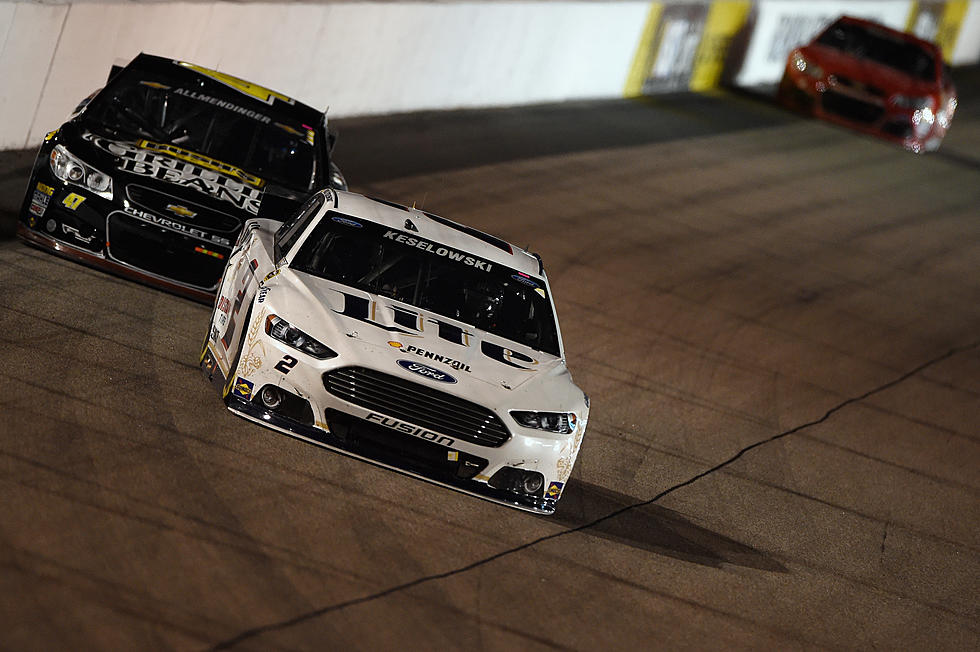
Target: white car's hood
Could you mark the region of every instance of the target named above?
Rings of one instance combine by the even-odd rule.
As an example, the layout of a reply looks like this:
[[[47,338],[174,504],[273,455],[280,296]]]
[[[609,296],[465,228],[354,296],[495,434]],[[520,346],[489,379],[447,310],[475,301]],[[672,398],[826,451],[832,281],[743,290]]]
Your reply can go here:
[[[439,389],[491,407],[554,411],[578,411],[584,406],[584,394],[574,384],[562,359],[418,308],[284,267],[281,272],[265,282],[266,291],[261,299],[268,309],[337,352],[346,365],[366,366]]]

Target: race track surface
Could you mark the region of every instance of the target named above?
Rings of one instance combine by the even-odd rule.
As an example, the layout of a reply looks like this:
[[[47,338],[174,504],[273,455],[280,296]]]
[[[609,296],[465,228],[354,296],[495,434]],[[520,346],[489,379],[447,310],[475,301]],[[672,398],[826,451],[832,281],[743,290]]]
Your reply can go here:
[[[53,257],[13,239],[14,218],[33,153],[6,154],[1,158],[0,297],[0,649],[358,650],[397,649],[535,650],[821,648],[966,650],[980,647],[980,103],[965,98],[941,153],[918,157],[875,140],[784,113],[759,98],[724,95],[454,114],[409,116],[340,122],[339,160],[353,189],[426,208],[541,252],[553,284],[571,371],[592,399],[592,418],[576,468],[555,517],[537,517],[472,498],[277,434],[229,414],[196,368],[209,308]]]

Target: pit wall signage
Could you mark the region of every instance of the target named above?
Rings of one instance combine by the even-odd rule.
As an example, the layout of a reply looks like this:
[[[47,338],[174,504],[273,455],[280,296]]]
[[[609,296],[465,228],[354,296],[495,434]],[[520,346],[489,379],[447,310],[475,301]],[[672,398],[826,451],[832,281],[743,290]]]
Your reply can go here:
[[[726,84],[744,87],[775,85],[780,80],[788,55],[793,49],[810,41],[828,24],[843,14],[869,19],[935,42],[941,47],[946,61],[950,61],[970,4],[968,0],[924,1],[894,0],[824,1],[802,2],[798,0],[717,0],[713,2],[689,3],[651,2],[624,88],[624,96],[631,97],[686,90],[705,91]]]
[[[116,157],[118,161],[118,169],[129,173],[152,178],[171,184],[189,188],[231,204],[253,215],[258,215],[265,181],[236,167],[200,154],[171,145],[142,140],[135,142],[114,141],[88,133],[83,138]]]

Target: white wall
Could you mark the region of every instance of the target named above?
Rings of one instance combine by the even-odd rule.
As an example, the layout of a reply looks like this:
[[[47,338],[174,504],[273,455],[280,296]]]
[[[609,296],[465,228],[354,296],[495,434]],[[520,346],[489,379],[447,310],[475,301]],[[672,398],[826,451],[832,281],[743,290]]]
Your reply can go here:
[[[633,63],[646,60],[639,55],[653,46],[670,51],[672,44],[650,41],[658,31],[646,21],[661,14],[650,8],[683,3],[699,7],[702,24],[709,7],[731,1],[752,6],[751,36],[735,82],[745,86],[778,82],[789,48],[810,38],[823,24],[843,12],[871,17],[903,30],[912,12],[925,6],[934,14],[948,7],[966,9],[951,58],[955,64],[976,63],[980,57],[980,0],[919,3],[906,0],[569,0],[439,2],[434,0],[375,2],[264,3],[200,1],[192,2],[49,0],[45,3],[0,1],[0,149],[36,147],[44,133],[60,125],[79,101],[103,84],[112,63],[128,61],[141,51],[193,62],[254,81],[318,107],[329,108],[332,117],[433,109],[505,105],[620,96]],[[681,36],[700,40],[703,23],[695,33]],[[639,64],[635,73],[652,75]]]
[[[332,117],[426,109],[501,105],[620,95],[647,11],[647,2],[548,2],[467,3],[382,2],[323,4],[156,3],[144,4],[79,3],[64,5],[0,3],[0,148],[31,147],[66,118],[78,101],[103,84],[112,62],[130,59],[141,51],[187,60],[249,79],[318,107],[329,107]]]

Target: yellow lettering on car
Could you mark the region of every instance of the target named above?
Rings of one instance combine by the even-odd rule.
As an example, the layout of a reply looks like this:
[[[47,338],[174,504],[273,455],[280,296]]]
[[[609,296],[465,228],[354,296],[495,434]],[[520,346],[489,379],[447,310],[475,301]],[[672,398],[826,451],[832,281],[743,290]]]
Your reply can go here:
[[[81,203],[87,199],[83,196],[79,195],[75,193],[71,193],[61,202],[65,207],[71,210],[76,210]]]
[[[266,182],[261,178],[251,174],[237,167],[209,157],[169,144],[161,144],[146,140],[140,140],[137,144],[141,149],[157,152],[215,171],[234,177],[255,188],[262,188]]]
[[[182,66],[209,77],[240,92],[255,98],[269,105],[273,103],[274,99],[278,99],[289,104],[294,104],[294,100],[286,96],[266,88],[231,75],[186,62],[177,62]]]

